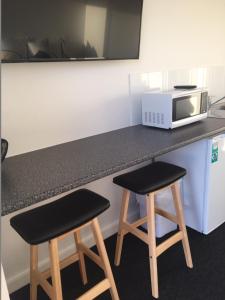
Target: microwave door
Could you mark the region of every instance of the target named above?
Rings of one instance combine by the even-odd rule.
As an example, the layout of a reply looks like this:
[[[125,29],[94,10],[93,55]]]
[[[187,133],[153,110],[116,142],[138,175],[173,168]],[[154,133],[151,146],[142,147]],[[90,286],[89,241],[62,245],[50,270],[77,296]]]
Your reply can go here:
[[[175,98],[173,100],[173,122],[174,122],[188,118],[198,115],[201,113],[201,93],[196,93],[191,95]]]

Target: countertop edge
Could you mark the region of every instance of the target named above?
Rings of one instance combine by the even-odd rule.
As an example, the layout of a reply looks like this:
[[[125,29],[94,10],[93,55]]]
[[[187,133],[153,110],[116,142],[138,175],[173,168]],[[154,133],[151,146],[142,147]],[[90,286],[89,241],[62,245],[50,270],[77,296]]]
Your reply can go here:
[[[145,162],[159,156],[187,145],[198,141],[207,138],[220,134],[225,133],[225,127],[220,128],[196,137],[177,144],[175,145],[156,152],[154,154],[147,155],[138,159],[134,161],[129,162],[101,172],[97,174],[83,178],[81,180],[66,184],[66,185],[49,190],[45,192],[38,196],[34,194],[31,198],[22,199],[18,199],[17,208],[13,207],[5,207],[4,210],[2,206],[2,216],[5,216],[9,214],[38,203],[42,201],[46,200],[61,194],[62,193],[67,192],[71,190],[94,181],[105,177],[134,166]]]

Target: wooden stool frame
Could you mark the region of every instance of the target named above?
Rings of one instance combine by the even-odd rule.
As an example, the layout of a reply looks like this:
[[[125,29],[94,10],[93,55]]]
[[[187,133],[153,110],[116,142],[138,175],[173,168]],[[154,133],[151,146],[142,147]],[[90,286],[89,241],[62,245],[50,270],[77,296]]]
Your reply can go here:
[[[186,263],[189,268],[193,268],[191,253],[185,224],[181,199],[179,183],[177,180],[176,182],[162,189],[155,191],[151,193],[147,194],[146,198],[147,204],[147,213],[146,217],[138,220],[131,224],[127,222],[127,217],[129,202],[130,195],[130,191],[124,188],[123,194],[121,211],[119,225],[116,248],[115,259],[115,265],[119,265],[120,263],[123,241],[124,236],[128,233],[131,233],[146,243],[149,247],[150,269],[151,278],[152,294],[154,298],[159,298],[158,284],[157,257],[173,245],[180,241],[182,241],[186,262]],[[155,224],[155,214],[158,214],[168,219],[173,222],[178,224],[179,228],[179,231],[169,238],[157,246],[156,247]],[[155,194],[166,188],[171,188],[176,214],[176,216],[159,208],[155,207]],[[147,234],[139,229],[137,227],[147,222],[147,227],[148,231]]]
[[[38,245],[30,245],[30,300],[37,300],[37,286],[40,285],[52,300],[63,300],[62,292],[60,270],[79,260],[79,266],[83,284],[87,284],[87,277],[85,265],[84,254],[88,256],[92,260],[101,268],[104,270],[105,276],[106,278],[87,291],[77,299],[82,300],[88,300],[93,299],[108,289],[110,289],[111,296],[113,300],[119,300],[119,298],[108,258],[99,224],[97,218],[94,218],[93,220],[71,231],[49,241],[50,263],[50,269],[48,269],[43,272],[38,272]],[[58,245],[58,241],[62,240],[71,233],[74,234],[74,238],[77,250],[75,253],[59,262]],[[82,243],[81,239],[80,230],[90,224],[94,235],[99,255],[95,253]],[[52,280],[52,285],[46,280],[51,276]]]

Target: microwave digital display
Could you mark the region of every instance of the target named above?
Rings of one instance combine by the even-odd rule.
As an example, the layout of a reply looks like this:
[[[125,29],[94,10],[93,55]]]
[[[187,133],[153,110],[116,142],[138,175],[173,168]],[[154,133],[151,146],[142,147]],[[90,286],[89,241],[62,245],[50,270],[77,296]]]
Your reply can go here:
[[[200,114],[201,112],[201,93],[197,93],[190,96],[186,96],[173,99],[173,121],[177,121],[183,119]]]

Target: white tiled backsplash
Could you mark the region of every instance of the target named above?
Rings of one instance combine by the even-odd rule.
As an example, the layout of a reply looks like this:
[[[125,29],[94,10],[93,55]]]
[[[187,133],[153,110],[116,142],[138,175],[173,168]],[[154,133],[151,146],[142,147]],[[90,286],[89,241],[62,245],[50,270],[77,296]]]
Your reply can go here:
[[[199,87],[205,87],[208,89],[211,100],[213,102],[225,95],[225,66],[215,66],[211,67],[206,67],[189,69],[173,70],[156,72],[146,73],[140,73],[130,74],[129,79],[129,83],[130,91],[129,91],[131,103],[131,125],[140,124],[141,122],[141,95],[142,93],[151,89],[160,89],[165,90],[173,88],[174,85],[189,84],[193,84]]]

